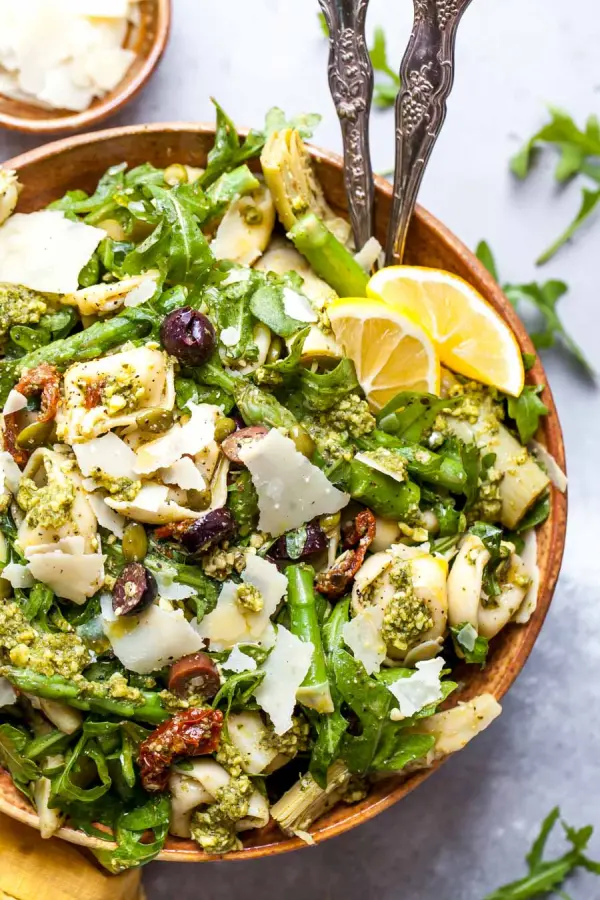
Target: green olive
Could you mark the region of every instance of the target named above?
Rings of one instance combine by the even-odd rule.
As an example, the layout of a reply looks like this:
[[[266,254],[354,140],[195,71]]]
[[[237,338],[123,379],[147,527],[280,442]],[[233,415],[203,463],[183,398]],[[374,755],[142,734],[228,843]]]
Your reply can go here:
[[[212,499],[212,494],[209,488],[202,490],[189,489],[187,493],[187,504],[189,508],[195,511],[204,511],[210,506]]]
[[[122,550],[124,559],[128,562],[140,562],[145,558],[148,548],[148,541],[146,532],[143,526],[138,523],[131,523],[125,528],[122,540]]]
[[[54,420],[42,422],[37,421],[32,423],[21,430],[18,435],[16,441],[18,447],[25,450],[33,450],[49,442],[54,429]]]
[[[127,235],[121,224],[117,220],[109,218],[101,221],[98,225],[99,228],[103,229],[112,240],[119,242],[126,241],[127,239]]]
[[[326,515],[322,517],[319,521],[320,526],[323,531],[327,533],[334,530],[339,526],[341,519],[341,513],[337,511],[337,513]]]
[[[0,599],[5,600],[12,596],[12,586],[10,582],[6,579],[0,577]]]
[[[307,458],[310,460],[315,450],[315,443],[310,435],[302,425],[295,425],[291,428],[289,436],[294,443],[298,451]]]
[[[267,355],[266,359],[266,363],[270,364],[276,362],[281,356],[283,348],[283,341],[279,336],[275,336],[271,341]]]
[[[162,433],[168,430],[174,424],[174,416],[171,411],[159,408],[156,408],[140,414],[136,418],[136,425],[140,430],[154,434]]]
[[[167,184],[173,186],[179,184],[188,182],[188,173],[185,166],[181,164],[172,164],[165,169],[164,174],[164,179]]]
[[[221,442],[236,430],[236,423],[233,419],[226,417],[217,420],[215,427],[214,439],[219,443]]]

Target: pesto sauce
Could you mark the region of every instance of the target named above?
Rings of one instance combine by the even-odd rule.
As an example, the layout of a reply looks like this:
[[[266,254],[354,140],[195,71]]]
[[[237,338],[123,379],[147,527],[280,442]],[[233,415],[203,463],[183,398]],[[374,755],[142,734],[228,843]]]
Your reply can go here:
[[[12,601],[0,605],[0,649],[7,651],[12,664],[21,668],[28,668],[45,676],[60,675],[66,678],[71,678],[81,673],[92,660],[91,655],[78,635],[74,632],[53,633],[49,632],[40,633],[29,623],[17,602]]]

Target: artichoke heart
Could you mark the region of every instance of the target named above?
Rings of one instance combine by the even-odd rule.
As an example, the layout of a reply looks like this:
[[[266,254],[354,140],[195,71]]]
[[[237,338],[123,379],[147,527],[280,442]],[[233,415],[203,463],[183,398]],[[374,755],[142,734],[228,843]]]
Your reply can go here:
[[[293,129],[286,129],[272,134],[267,141],[261,155],[261,163],[266,183],[271,191],[277,212],[282,223],[288,232],[296,224],[297,220],[308,212],[313,212],[343,244],[347,243],[350,235],[350,224],[336,215],[326,202],[323,192],[315,173],[310,157],[299,133]]]

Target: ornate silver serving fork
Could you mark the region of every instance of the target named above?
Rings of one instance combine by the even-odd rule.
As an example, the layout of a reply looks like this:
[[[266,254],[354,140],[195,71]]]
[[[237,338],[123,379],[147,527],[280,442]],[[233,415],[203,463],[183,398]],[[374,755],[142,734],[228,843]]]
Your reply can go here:
[[[373,90],[373,72],[365,36],[365,21],[369,0],[319,0],[329,29],[329,61],[328,72],[330,89],[341,125],[344,151],[344,177],[347,198],[356,247],[360,249],[373,234],[373,211],[374,187],[369,146],[369,119]]]
[[[396,102],[396,150],[393,200],[386,251],[386,263],[402,262],[409,225],[424,172],[446,115],[446,102],[452,88],[454,77],[454,53],[457,27],[461,17],[471,0],[414,0],[414,20],[411,36],[400,67],[401,87]]]

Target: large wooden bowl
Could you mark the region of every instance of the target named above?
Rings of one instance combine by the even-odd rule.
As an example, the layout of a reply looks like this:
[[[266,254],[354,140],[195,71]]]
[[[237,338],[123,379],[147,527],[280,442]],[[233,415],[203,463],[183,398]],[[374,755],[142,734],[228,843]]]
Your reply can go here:
[[[124,160],[133,166],[149,161],[160,167],[178,161],[201,167],[213,142],[214,130],[209,125],[173,124],[153,124],[112,129],[56,142],[8,161],[7,165],[17,170],[24,186],[18,209],[25,212],[36,210],[73,188],[92,190],[106,168]],[[551,516],[537,533],[541,583],[538,606],[527,626],[510,625],[492,642],[489,663],[482,672],[472,665],[458,674],[464,685],[453,700],[464,700],[486,691],[500,699],[511,685],[527,660],[547,612],[558,576],[564,547],[567,503],[565,496],[552,488]],[[407,262],[446,269],[466,279],[496,308],[512,328],[523,352],[534,352],[523,325],[493,279],[475,257],[450,231],[426,211],[418,208],[413,220],[407,247]],[[431,775],[439,765],[406,777],[391,777],[376,783],[368,797],[355,806],[341,805],[322,818],[311,831],[316,842],[343,833],[395,803]],[[227,858],[250,859],[303,847],[301,840],[285,838],[276,826],[270,825],[260,831],[247,833],[243,850]],[[313,147],[311,151],[328,200],[341,213],[346,209],[340,156]],[[37,828],[38,818],[24,799],[13,787],[7,775],[0,772],[0,810]],[[544,421],[541,439],[562,468],[565,464],[562,434],[551,392],[546,386],[542,397],[551,413]],[[159,859],[179,862],[208,860],[193,842],[170,837]],[[376,235],[384,244],[391,204],[391,187],[380,177],[376,181]],[[96,846],[98,842],[66,826],[59,835],[67,840],[87,846]],[[539,361],[528,374],[529,382],[546,385],[546,378]]]
[[[139,5],[139,21],[129,27],[124,46],[135,52],[136,56],[120,83],[103,97],[95,99],[88,108],[80,112],[57,109],[46,109],[24,101],[12,99],[0,94],[0,126],[13,130],[34,134],[69,132],[88,129],[109,116],[117,113],[144,87],[157,66],[165,49],[170,29],[171,9],[171,0],[140,0]]]

